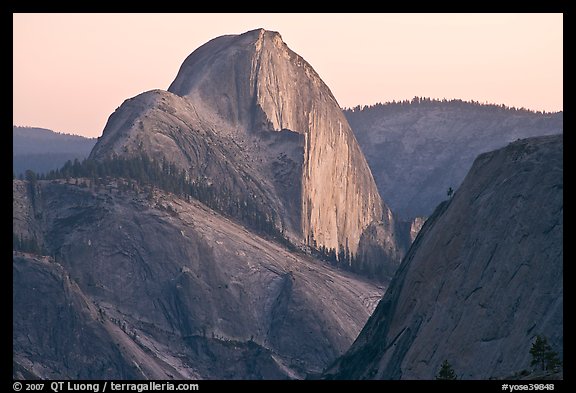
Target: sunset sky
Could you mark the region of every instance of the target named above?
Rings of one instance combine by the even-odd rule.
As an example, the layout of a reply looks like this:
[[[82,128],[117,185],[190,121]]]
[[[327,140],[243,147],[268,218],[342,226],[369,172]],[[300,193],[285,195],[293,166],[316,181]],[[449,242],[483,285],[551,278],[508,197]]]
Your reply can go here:
[[[563,110],[563,14],[13,14],[13,121],[15,125],[40,127],[88,136],[100,136],[109,116],[124,100],[151,89],[166,89],[175,77],[182,62],[191,52],[210,39],[227,34],[237,34],[260,27],[280,32],[287,45],[310,63],[330,88],[341,106],[347,107],[420,97],[455,98],[549,111]]]

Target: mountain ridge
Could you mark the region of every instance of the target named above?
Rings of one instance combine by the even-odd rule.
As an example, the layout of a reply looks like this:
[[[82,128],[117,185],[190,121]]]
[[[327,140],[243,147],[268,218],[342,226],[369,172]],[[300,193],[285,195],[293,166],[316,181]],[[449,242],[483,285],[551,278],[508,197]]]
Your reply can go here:
[[[453,151],[468,145],[467,156],[487,147],[468,137],[487,124],[484,118],[468,117],[474,127],[449,126],[451,117],[464,122],[466,113],[437,109],[426,113],[426,100],[397,117],[369,119],[379,132],[367,136],[369,128],[352,130],[354,111],[344,114],[332,93],[311,66],[284,43],[279,33],[258,29],[241,34],[217,37],[189,54],[167,91],[155,89],[128,99],[112,113],[87,162],[68,165],[46,177],[13,181],[13,376],[52,379],[300,379],[326,371],[325,379],[433,379],[441,361],[449,359],[462,379],[510,376],[527,365],[529,340],[536,334],[546,334],[554,348],[562,347],[563,136],[557,135],[516,141],[501,149],[479,155],[460,188],[452,175],[430,176],[430,168],[441,173],[451,155],[434,160],[450,135]],[[436,192],[449,184],[457,190],[426,220],[400,221],[380,196],[372,170],[362,148],[371,156],[373,169],[383,170],[374,156],[394,159],[394,153],[423,153],[403,178],[427,175]],[[532,125],[528,133],[562,125],[562,117],[517,123],[506,114],[490,121],[487,136],[507,129],[506,137],[520,136],[518,123]],[[414,237],[415,241],[400,265],[400,260]],[[403,139],[386,139],[407,130]],[[426,191],[429,205],[437,197]]]
[[[437,204],[444,199],[449,188],[456,189],[461,183],[478,154],[498,149],[520,138],[563,133],[563,113],[546,113],[492,104],[483,104],[458,100],[439,100],[415,97],[412,101],[391,102],[369,106],[358,106],[344,111],[370,166],[382,197],[401,219],[410,220],[415,217],[430,215]]]
[[[110,117],[87,162],[62,167],[45,179],[13,180],[13,269],[24,273],[13,275],[13,285],[29,296],[13,298],[15,318],[20,321],[13,338],[15,373],[49,378],[100,377],[156,379],[302,379],[309,373],[318,373],[351,345],[386,286],[345,271],[307,255],[312,247],[328,244],[337,248],[355,249],[365,227],[383,219],[381,201],[364,158],[341,111],[327,87],[316,74],[300,70],[294,59],[275,56],[289,53],[278,35],[260,30],[255,33],[217,38],[190,56],[208,59],[211,67],[184,75],[207,84],[209,96],[199,99],[157,89],[127,99]],[[248,225],[251,219],[273,225],[305,252],[296,252],[267,233],[262,234]],[[307,98],[311,108],[307,114],[291,112],[289,94]],[[44,304],[43,325],[21,315],[34,309],[33,303]],[[84,367],[91,358],[109,359],[110,369]],[[301,225],[308,221],[317,223],[307,236]],[[306,176],[316,180],[321,175],[319,189],[307,183]],[[342,123],[325,123],[332,112]],[[48,273],[50,279],[41,287],[35,284]],[[306,130],[284,128],[304,123]],[[346,165],[339,164],[334,152],[341,154]],[[254,62],[255,77],[245,71]],[[42,347],[49,341],[56,343],[53,350]],[[309,91],[297,89],[299,78]],[[278,89],[286,84],[294,84],[289,91]],[[99,345],[93,349],[84,337]],[[64,313],[59,310],[60,304],[68,305]]]
[[[23,368],[43,378],[84,376],[91,379],[98,377],[172,379],[190,378],[219,379],[301,378],[308,372],[318,372],[330,361],[349,346],[384,289],[366,280],[319,262],[306,255],[293,253],[281,246],[257,235],[196,201],[189,201],[154,188],[129,188],[127,180],[112,179],[98,183],[62,179],[36,182],[14,180],[14,235],[18,238],[33,238],[45,256],[14,251],[14,270],[29,273],[13,276],[14,286],[21,289],[13,297],[15,317],[14,357]],[[110,355],[117,367],[103,375],[97,369],[80,371],[81,364],[70,361],[75,357],[101,356],[77,332],[83,329],[93,329],[94,334],[122,344]],[[46,318],[42,326],[27,316],[34,301],[51,305],[54,312],[45,315],[57,315],[61,297],[79,306],[68,310],[70,319]],[[37,280],[26,281],[26,277],[42,278],[53,266],[59,271],[45,287],[59,288],[69,280],[75,291],[43,290],[35,284]],[[70,347],[62,353],[67,335],[77,337],[78,348],[89,348],[83,354]],[[48,338],[55,343],[53,352],[35,345]],[[107,353],[114,345],[103,345],[101,350]],[[133,362],[140,365],[143,370],[134,369]],[[86,307],[97,311],[85,314]]]
[[[12,144],[12,157],[13,171],[15,176],[19,176],[29,169],[37,173],[46,173],[51,170],[61,167],[67,160],[82,159],[87,158],[96,142],[96,138],[88,138],[78,135],[73,134],[59,133],[45,128],[33,127],[23,127],[13,125]]]
[[[204,178],[219,188],[223,182],[227,187],[217,192],[236,195],[254,195],[257,202],[281,231],[295,244],[308,247],[334,249],[335,253],[362,254],[357,266],[347,266],[358,270],[365,263],[379,271],[378,265],[396,266],[404,250],[395,234],[394,216],[380,198],[368,165],[348,123],[330,90],[307,62],[287,47],[278,33],[258,29],[239,35],[218,37],[195,50],[183,63],[168,92],[154,90],[125,101],[110,119],[90,157],[97,160],[109,158],[115,154],[138,154],[145,151],[155,159],[168,159],[187,172],[190,178]],[[371,225],[378,225],[386,236],[380,244],[371,239],[361,246],[362,233]],[[373,248],[381,250],[382,260],[376,261],[366,257]]]
[[[448,360],[461,379],[504,378],[530,368],[529,349],[536,334],[548,336],[553,349],[563,354],[563,135],[554,135],[525,139],[511,143],[506,147],[480,155],[461,186],[450,200],[441,203],[423,227],[402,263],[383,298],[349,351],[326,371],[325,378],[333,379],[433,379],[444,360]]]

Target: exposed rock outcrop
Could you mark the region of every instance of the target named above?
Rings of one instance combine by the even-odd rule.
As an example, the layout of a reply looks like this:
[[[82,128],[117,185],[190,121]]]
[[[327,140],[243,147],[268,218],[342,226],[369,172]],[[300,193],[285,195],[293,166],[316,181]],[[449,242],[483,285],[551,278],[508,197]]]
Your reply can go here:
[[[114,333],[115,326],[105,319],[92,302],[86,298],[82,291],[71,279],[63,267],[55,262],[53,258],[21,253],[14,253],[13,258],[13,359],[16,378],[70,379],[125,379],[142,378],[146,376],[131,361],[120,347]]]
[[[530,367],[529,349],[536,335],[543,334],[559,354],[563,354],[563,139],[561,135],[522,139],[496,151],[480,155],[464,181],[451,200],[442,203],[427,221],[402,263],[388,290],[351,349],[326,372],[326,378],[355,379],[434,379],[443,360],[449,360],[460,379],[482,379],[507,377]]]
[[[254,195],[260,206],[270,214],[293,242],[339,250],[346,248],[353,254],[357,253],[362,234],[372,224],[381,222],[386,231],[394,226],[391,211],[382,203],[369,168],[348,123],[330,90],[307,62],[287,47],[278,33],[259,29],[242,34],[219,37],[210,41],[193,52],[184,62],[168,92],[158,91],[148,92],[127,101],[112,115],[91,157],[101,159],[115,155],[144,153],[158,159],[165,158],[189,172],[191,178],[206,178],[223,192],[241,195]],[[386,244],[390,246],[382,252],[384,259],[369,263],[398,265],[400,252],[393,232],[385,232]]]
[[[317,244],[336,249],[347,244],[351,251],[355,253],[362,233],[371,223],[382,219],[382,205],[370,171],[345,118],[330,90],[307,62],[287,47],[279,33],[259,29],[237,36],[228,36],[214,39],[190,55],[183,64],[169,91],[208,106],[232,125],[253,132],[290,130],[304,136],[301,206],[302,217],[301,230],[310,245],[314,239]]]
[[[350,346],[382,295],[383,289],[354,275],[336,270],[305,255],[292,253],[275,243],[266,240],[193,200],[187,201],[157,190],[128,188],[119,178],[96,185],[83,178],[78,186],[73,178],[68,185],[65,181],[38,181],[35,206],[31,206],[28,183],[17,180],[13,181],[15,235],[25,238],[37,233],[47,257],[18,253],[14,254],[14,358],[20,374],[56,379],[78,378],[225,379],[265,379],[302,378],[307,372],[319,372]]]

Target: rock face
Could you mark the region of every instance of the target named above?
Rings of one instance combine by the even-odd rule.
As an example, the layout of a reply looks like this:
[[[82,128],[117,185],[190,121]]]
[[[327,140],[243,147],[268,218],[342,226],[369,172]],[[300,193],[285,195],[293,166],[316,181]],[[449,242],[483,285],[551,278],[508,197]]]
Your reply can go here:
[[[382,198],[401,219],[409,221],[418,216],[430,216],[436,206],[446,198],[448,187],[458,188],[469,170],[474,160],[479,154],[500,148],[516,139],[562,133],[563,127],[563,113],[540,113],[456,100],[445,102],[426,99],[415,99],[410,102],[379,104],[369,107],[351,109],[344,112],[366,157]]]
[[[87,179],[64,181],[40,181],[33,187],[27,182],[13,181],[15,238],[34,238],[41,246],[43,256],[15,251],[13,260],[14,350],[15,375],[57,379],[80,378],[222,379],[301,378],[308,372],[319,372],[350,346],[382,295],[384,289],[350,274],[336,270],[301,253],[297,254],[262,238],[195,201],[186,201],[164,192],[125,187],[122,180],[113,179],[96,186]]]
[[[94,305],[85,296],[82,291],[70,278],[62,266],[49,257],[42,257],[21,253],[15,253],[13,259],[13,324],[14,333],[13,337],[15,374],[15,378],[22,379],[38,378],[51,379],[69,378],[74,379],[106,379],[113,378],[126,379],[141,378],[145,376],[137,369],[117,346],[116,330],[121,330],[109,321],[103,319]]]
[[[171,93],[159,90],[146,92],[124,102],[122,106],[111,115],[101,137],[92,152],[90,157],[97,160],[102,160],[116,156],[124,157],[144,154],[158,161],[164,160],[175,164],[181,169],[186,170],[190,179],[212,185],[217,193],[238,200],[251,197],[259,210],[270,215],[274,212],[278,212],[278,226],[291,228],[292,218],[290,206],[285,207],[274,192],[274,184],[254,169],[257,159],[248,155],[236,140],[220,136],[216,130],[222,129],[200,117],[195,109],[189,101]],[[294,186],[295,191],[299,189],[288,172],[299,165],[284,155],[286,166],[286,187]],[[291,141],[290,135],[285,133],[277,139],[269,140],[270,145],[276,145],[285,140],[286,150],[298,149]],[[287,197],[296,191],[286,192]]]
[[[362,234],[371,224],[381,222],[385,228],[393,228],[392,213],[382,203],[369,168],[348,123],[330,90],[307,62],[287,47],[278,33],[259,29],[247,33],[216,38],[197,49],[186,59],[168,91],[152,91],[128,100],[112,115],[91,157],[101,159],[117,154],[138,154],[142,152],[157,158],[164,157],[189,172],[192,178],[206,178],[227,193],[253,195],[263,209],[269,208],[277,223],[294,242],[357,253]],[[394,233],[388,231],[385,235],[393,251],[385,251],[390,263],[397,264],[399,252]]]
[[[563,137],[558,135],[521,140],[496,151],[480,155],[464,181],[451,200],[440,205],[426,223],[403,261],[388,290],[351,349],[327,371],[326,378],[361,379],[434,379],[444,359],[450,362],[460,379],[503,378],[530,367],[530,347],[536,335],[545,334],[555,351],[563,354]]]

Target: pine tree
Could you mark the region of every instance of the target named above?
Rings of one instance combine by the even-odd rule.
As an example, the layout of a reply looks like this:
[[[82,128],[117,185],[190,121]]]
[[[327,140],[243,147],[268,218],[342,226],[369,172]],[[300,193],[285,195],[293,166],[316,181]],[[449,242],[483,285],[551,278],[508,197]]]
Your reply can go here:
[[[531,348],[529,352],[532,357],[531,366],[535,366],[539,367],[543,371],[547,370],[550,371],[556,371],[560,367],[561,363],[558,357],[557,352],[553,351],[546,338],[546,337],[537,334],[536,339]]]
[[[558,356],[557,352],[551,350],[545,354],[545,356],[546,370],[555,372],[559,370],[562,364]]]
[[[456,380],[456,375],[452,367],[448,362],[447,360],[444,360],[436,377],[436,380]]]

